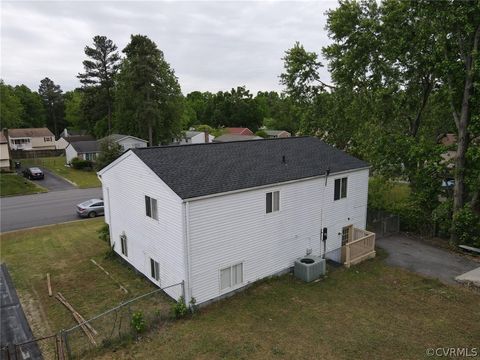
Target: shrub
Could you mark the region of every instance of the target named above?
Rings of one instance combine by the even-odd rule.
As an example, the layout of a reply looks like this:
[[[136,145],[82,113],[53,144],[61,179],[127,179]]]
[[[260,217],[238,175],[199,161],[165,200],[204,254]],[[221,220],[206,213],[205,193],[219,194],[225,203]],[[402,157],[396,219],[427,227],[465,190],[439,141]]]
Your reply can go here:
[[[480,247],[480,218],[473,210],[470,205],[466,205],[466,206],[455,214],[453,218],[453,222],[454,230],[458,240],[457,239],[458,244],[462,244]]]
[[[132,314],[131,324],[133,329],[136,333],[140,333],[144,331],[146,327],[146,323],[142,312],[141,311],[137,311]]]
[[[182,296],[178,299],[177,303],[174,304],[172,308],[172,311],[175,318],[181,318],[188,314],[188,309],[185,303],[184,297]]]
[[[196,299],[193,297],[191,297],[191,299],[189,303],[190,311],[193,315],[194,314],[198,312],[198,306],[196,304]]]
[[[108,243],[110,243],[110,239],[109,226],[108,224],[104,224],[97,232],[99,239]]]
[[[441,203],[433,210],[432,214],[432,218],[435,224],[436,230],[434,235],[446,238],[450,236],[450,234],[452,223],[452,201],[448,200]]]
[[[267,138],[268,136],[268,134],[263,130],[257,130],[259,131],[255,132],[255,135],[263,138]]]
[[[92,161],[88,160],[84,160],[77,157],[74,157],[71,162],[71,166],[75,169],[79,170],[90,169],[94,166],[93,165]]]

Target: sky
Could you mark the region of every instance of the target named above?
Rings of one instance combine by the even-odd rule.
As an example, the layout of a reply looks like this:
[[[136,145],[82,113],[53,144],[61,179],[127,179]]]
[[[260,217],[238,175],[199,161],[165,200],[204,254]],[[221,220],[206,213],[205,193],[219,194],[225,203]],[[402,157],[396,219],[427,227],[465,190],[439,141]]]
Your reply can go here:
[[[113,40],[121,51],[127,45],[131,34],[140,34],[149,36],[165,54],[165,58],[175,70],[184,94],[197,90],[214,92],[227,91],[234,87],[245,86],[253,92],[271,90],[282,91],[278,76],[282,73],[284,53],[298,40],[309,51],[321,52],[321,48],[330,43],[325,27],[326,21],[325,11],[338,6],[336,1],[211,1],[60,1],[5,1],[1,0],[1,64],[0,77],[9,85],[24,84],[36,91],[41,79],[48,76],[66,92],[80,86],[76,75],[83,70],[82,62],[85,58],[84,47],[91,44],[94,35],[104,35]],[[330,78],[326,65],[321,71],[321,79],[328,82]]]

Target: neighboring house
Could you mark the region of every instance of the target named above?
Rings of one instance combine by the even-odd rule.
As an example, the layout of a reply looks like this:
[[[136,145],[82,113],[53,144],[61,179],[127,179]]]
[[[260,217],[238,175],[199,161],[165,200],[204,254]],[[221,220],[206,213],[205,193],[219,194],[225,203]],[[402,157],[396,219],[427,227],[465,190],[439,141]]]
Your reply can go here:
[[[129,150],[98,173],[102,183],[106,222],[110,225],[111,245],[120,256],[158,286],[164,287],[184,281],[185,297],[187,304],[193,296],[199,304],[224,296],[260,279],[287,271],[292,267],[296,259],[310,253],[323,256],[338,262],[342,259],[342,245],[353,226],[365,230],[366,223],[369,165],[313,137],[292,137],[288,138],[238,142],[154,147]],[[175,286],[164,291],[175,299],[182,295],[181,287]],[[327,227],[327,239],[322,243],[320,230]]]
[[[291,137],[291,135],[289,132],[282,130],[264,130],[264,131],[268,136],[268,138],[280,138]]]
[[[82,130],[70,129],[66,128],[60,133],[60,137],[65,137],[80,136],[84,136],[89,135],[87,131],[88,130]]]
[[[188,144],[210,143],[214,140],[215,137],[207,132],[193,131],[186,131],[183,137],[179,139],[178,139],[174,142],[181,145]]]
[[[65,136],[61,137],[57,140],[56,141],[56,148],[61,150],[62,149],[66,149],[67,146],[72,142],[90,141],[94,141],[95,140],[92,136],[88,135],[72,135],[68,136]]]
[[[10,156],[8,142],[6,138],[3,133],[0,132],[0,169],[9,169],[10,167]]]
[[[228,142],[237,141],[256,140],[263,140],[263,138],[259,136],[253,135],[244,135],[228,134],[224,134],[222,135],[217,137],[212,141],[215,142]]]
[[[224,130],[226,134],[241,135],[254,135],[254,134],[251,130],[247,128],[235,127],[227,127],[229,128],[225,128]]]
[[[456,156],[456,150],[457,138],[456,134],[450,133],[446,133],[440,135],[437,139],[437,143],[443,145],[448,149],[443,153],[441,155],[444,163],[446,163],[448,168],[453,169]]]
[[[47,128],[20,128],[18,129],[8,129],[7,132],[9,145],[11,150],[56,150],[55,142],[55,138],[53,133]]]
[[[94,140],[95,141],[88,141],[72,142],[65,148],[66,162],[68,164],[70,164],[73,158],[77,157],[84,160],[95,161],[97,157],[100,152],[100,146],[99,142]]]
[[[138,148],[147,147],[148,143],[148,141],[133,136],[127,135],[117,134],[113,134],[99,140],[100,142],[106,139],[110,139],[122,146],[123,150],[125,151],[132,148]]]

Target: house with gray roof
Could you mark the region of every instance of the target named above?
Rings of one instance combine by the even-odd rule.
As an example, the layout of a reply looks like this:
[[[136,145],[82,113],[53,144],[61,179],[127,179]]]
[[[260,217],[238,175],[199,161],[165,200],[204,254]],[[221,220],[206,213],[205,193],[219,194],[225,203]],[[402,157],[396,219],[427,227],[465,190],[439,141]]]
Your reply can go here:
[[[98,172],[102,185],[105,208],[105,220],[109,225],[111,246],[118,255],[174,299],[184,296],[187,304],[194,297],[198,304],[204,304],[234,293],[260,279],[289,271],[297,259],[309,254],[343,263],[351,245],[362,254],[362,258],[374,256],[374,243],[352,238],[365,235],[369,169],[368,164],[315,138],[309,137],[284,138],[204,144],[176,145],[132,149]]]
[[[138,148],[147,147],[148,145],[148,141],[146,140],[141,139],[137,137],[129,135],[117,134],[112,134],[110,135],[105,137],[99,140],[100,142],[109,139],[115,142],[121,146],[124,151],[125,151],[132,148]]]
[[[215,138],[215,137],[207,132],[188,130],[190,131],[185,131],[181,138],[174,140],[174,144],[184,145],[185,144],[211,143]]]
[[[82,141],[70,142],[65,149],[66,161],[67,164],[71,164],[71,162],[74,158],[78,158],[84,160],[95,161],[97,157],[100,152],[100,143],[94,139],[89,141]]]
[[[268,137],[269,138],[275,138],[290,137],[291,135],[290,133],[284,130],[270,130],[266,129],[268,130],[264,130]]]

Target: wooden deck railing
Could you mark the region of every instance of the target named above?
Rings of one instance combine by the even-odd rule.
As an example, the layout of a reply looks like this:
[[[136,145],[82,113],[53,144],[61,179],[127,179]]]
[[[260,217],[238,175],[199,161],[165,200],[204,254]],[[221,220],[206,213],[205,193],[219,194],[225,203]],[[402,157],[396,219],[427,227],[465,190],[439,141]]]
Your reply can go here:
[[[375,257],[375,233],[370,232],[362,229],[353,228],[352,239],[344,245],[345,249],[345,261],[344,265],[347,267],[359,263],[364,260]]]

